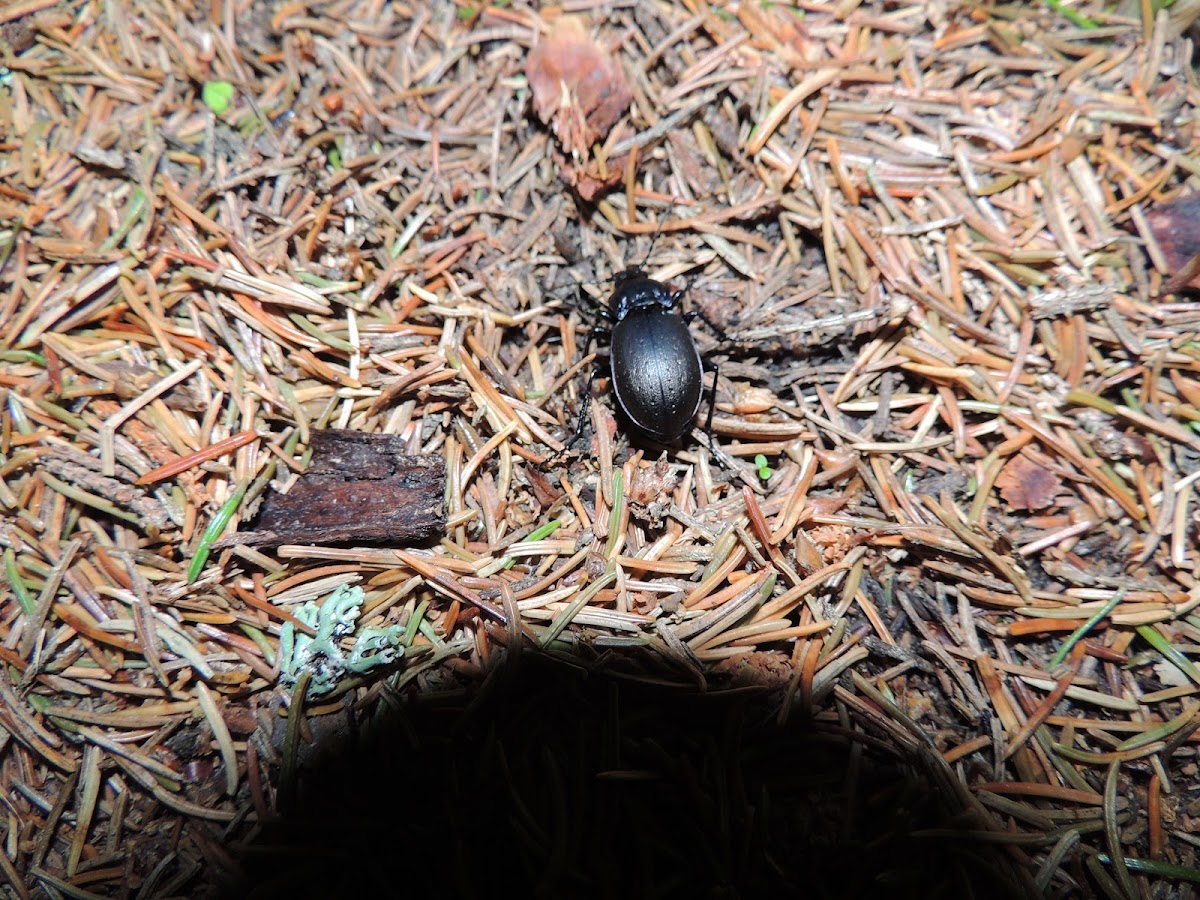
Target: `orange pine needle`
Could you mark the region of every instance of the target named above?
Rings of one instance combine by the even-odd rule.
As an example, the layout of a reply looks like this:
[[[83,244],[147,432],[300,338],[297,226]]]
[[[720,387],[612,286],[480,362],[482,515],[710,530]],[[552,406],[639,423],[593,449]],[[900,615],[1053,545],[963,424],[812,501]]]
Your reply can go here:
[[[195,466],[233,451],[252,442],[260,436],[253,429],[238,433],[148,472],[139,477],[135,482],[136,485],[148,485],[175,476]]]

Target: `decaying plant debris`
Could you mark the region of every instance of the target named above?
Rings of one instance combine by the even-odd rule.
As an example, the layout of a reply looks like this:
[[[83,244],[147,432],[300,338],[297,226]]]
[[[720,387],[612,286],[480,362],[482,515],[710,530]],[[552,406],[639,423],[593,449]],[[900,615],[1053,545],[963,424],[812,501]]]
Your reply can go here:
[[[1007,844],[1024,890],[1184,897],[1197,880],[1198,612],[1197,484],[1200,480],[1200,306],[1178,278],[1180,242],[1162,240],[1163,205],[1196,191],[1199,89],[1187,14],[1156,2],[1011,4],[771,3],[546,6],[337,2],[297,5],[23,0],[0,9],[0,297],[4,602],[0,631],[1,866],[15,896],[199,893],[222,850],[271,818],[296,781],[298,758],[332,712],[369,716],[409,695],[477,683],[519,644],[658,684],[775,686],[778,719],[814,717],[847,739],[926,752],[983,845]],[[570,429],[592,364],[577,286],[604,302],[607,277],[645,256],[652,277],[688,286],[698,342],[721,371],[714,428],[727,469],[693,436],[669,452],[633,445],[601,392],[582,451],[548,466]],[[446,537],[432,549],[218,546],[300,468],[317,432],[331,428],[395,435],[408,452],[441,456],[448,476]],[[533,110],[526,62],[566,12],[583,17],[583,35],[618,64],[632,99],[622,117],[566,148]],[[335,594],[349,604],[327,647],[348,656],[366,628],[386,637],[386,680],[354,676],[317,695],[300,663],[280,682],[281,632],[301,648],[321,630],[319,607]],[[595,190],[593,206],[560,177],[567,164]]]
[[[399,436],[327,428],[312,433],[312,457],[301,476],[283,492],[269,494],[255,518],[253,531],[241,531],[214,543],[214,548],[242,544],[275,548],[284,544],[387,543],[418,544],[440,537],[445,528],[444,501],[445,490],[444,461],[439,455],[408,455],[403,441]]]

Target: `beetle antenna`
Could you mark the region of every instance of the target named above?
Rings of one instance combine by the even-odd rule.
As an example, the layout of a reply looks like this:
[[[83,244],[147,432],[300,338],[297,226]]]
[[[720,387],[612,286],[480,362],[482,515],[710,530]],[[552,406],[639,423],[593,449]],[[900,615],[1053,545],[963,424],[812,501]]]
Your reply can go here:
[[[663,231],[665,220],[659,220],[657,226],[646,254],[641,264],[637,269],[644,272],[657,242]]]
[[[663,231],[664,224],[664,220],[659,220],[648,250],[640,264],[625,267],[620,273],[608,280],[618,282],[640,276],[644,274],[656,244]]]
[[[618,273],[607,278],[589,282],[579,282],[575,285],[579,290],[579,296],[584,297],[586,304],[592,308],[592,312],[597,313],[603,318],[609,318],[606,308],[599,304],[582,290],[583,284],[596,285],[613,284],[621,281],[626,278],[643,274],[659,238],[663,232],[665,220],[659,220],[646,254],[641,263],[633,266],[628,266]],[[570,285],[565,285],[560,289],[565,290],[569,289]]]

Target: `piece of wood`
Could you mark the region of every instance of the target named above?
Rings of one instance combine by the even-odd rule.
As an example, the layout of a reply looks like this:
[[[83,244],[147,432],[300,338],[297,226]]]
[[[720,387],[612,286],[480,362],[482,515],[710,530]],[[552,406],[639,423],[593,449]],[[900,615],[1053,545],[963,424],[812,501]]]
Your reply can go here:
[[[405,455],[405,441],[398,436],[331,429],[312,433],[313,456],[309,467],[286,493],[267,496],[253,531],[242,532],[220,541],[218,545],[244,544],[271,547],[286,544],[322,544],[352,542],[384,542],[394,544],[413,544],[445,531],[445,464],[439,455]]]

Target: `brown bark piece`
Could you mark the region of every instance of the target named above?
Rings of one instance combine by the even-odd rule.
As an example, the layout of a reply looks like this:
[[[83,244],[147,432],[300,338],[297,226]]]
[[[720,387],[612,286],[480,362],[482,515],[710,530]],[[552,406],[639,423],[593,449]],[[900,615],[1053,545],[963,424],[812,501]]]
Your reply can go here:
[[[445,468],[442,456],[404,454],[405,441],[396,435],[368,434],[344,430],[324,430],[312,434],[313,457],[309,467],[287,493],[267,496],[254,531],[239,533],[219,543],[267,546],[360,542],[415,543],[445,530]]]
[[[1190,194],[1155,206],[1146,213],[1146,220],[1172,274],[1162,290],[1162,294],[1173,293],[1184,288],[1200,289],[1200,194]]]

